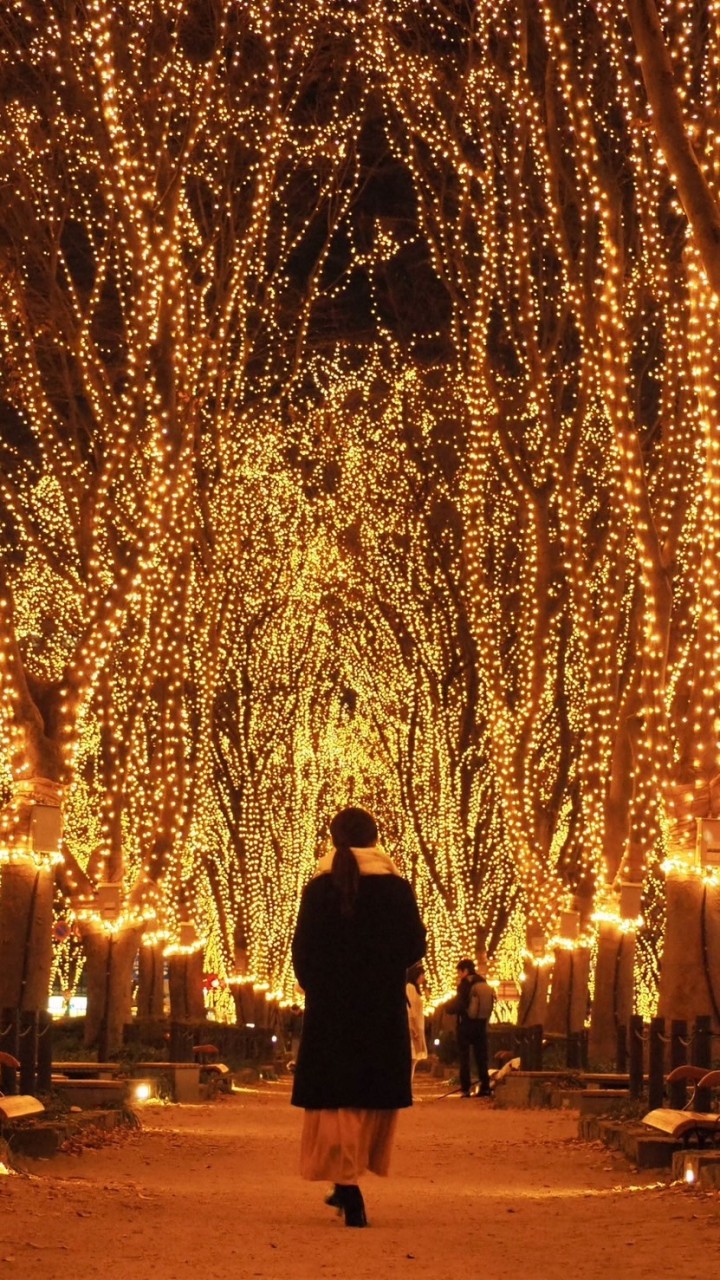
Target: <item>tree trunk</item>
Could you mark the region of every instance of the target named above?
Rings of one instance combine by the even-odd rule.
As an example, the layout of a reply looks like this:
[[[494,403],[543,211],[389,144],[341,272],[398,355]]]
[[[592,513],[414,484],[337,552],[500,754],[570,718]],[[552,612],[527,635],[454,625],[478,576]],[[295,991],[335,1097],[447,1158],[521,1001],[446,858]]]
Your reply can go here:
[[[49,867],[39,866],[31,859],[22,858],[5,864],[0,875],[0,1008],[14,1008],[22,1010],[43,1010],[47,1009],[52,963],[52,908],[54,892],[53,873]]]
[[[583,1030],[587,1013],[590,952],[587,948],[569,948],[557,947],[555,953],[551,991],[549,997],[545,1030],[551,1033],[567,1036]]]
[[[255,1010],[255,1002],[252,982],[233,982],[231,988],[235,1009],[237,1026],[245,1026],[249,1022],[254,1022]]]
[[[552,973],[552,966],[548,964],[537,964],[528,957],[525,962],[525,968],[517,1019],[519,1026],[545,1025],[547,1017],[549,984]]]
[[[720,211],[691,142],[668,50],[665,43],[655,0],[628,0],[627,12],[640,61],[641,69],[652,114],[652,124],[697,243],[706,273],[714,291],[720,294]]]
[[[720,1033],[720,885],[707,886],[699,876],[669,874],[666,880],[666,897],[667,909],[664,948],[659,987],[659,1014],[667,1019],[686,1019],[691,1022],[699,1015],[710,1015],[713,1020],[713,1032]]]
[[[477,972],[484,976],[487,974],[488,964],[487,941],[487,929],[480,924],[476,929],[474,957]]]
[[[168,975],[170,1002],[170,1014],[172,1022],[189,1021],[204,1021],[206,1017],[203,988],[204,957],[203,950],[199,949],[188,954],[177,954],[168,956]]]
[[[616,1061],[618,1025],[627,1026],[633,1011],[635,940],[635,932],[623,932],[617,924],[602,920],[599,930],[594,993],[592,1005],[589,1045],[589,1057],[591,1065],[607,1067]]]
[[[137,1018],[158,1018],[164,1015],[164,976],[165,964],[162,943],[152,945],[141,945],[139,953],[139,978],[137,994]]]
[[[259,1028],[267,1028],[269,1025],[269,1007],[267,996],[269,988],[267,983],[257,983],[254,988],[254,1018],[255,1026]]]
[[[87,1048],[97,1047],[99,1061],[106,1061],[122,1047],[124,1027],[131,1017],[132,970],[142,931],[140,927],[128,928],[115,934],[107,933],[96,926],[80,924],[85,955],[85,974],[88,1000],[86,1017],[84,1043]]]

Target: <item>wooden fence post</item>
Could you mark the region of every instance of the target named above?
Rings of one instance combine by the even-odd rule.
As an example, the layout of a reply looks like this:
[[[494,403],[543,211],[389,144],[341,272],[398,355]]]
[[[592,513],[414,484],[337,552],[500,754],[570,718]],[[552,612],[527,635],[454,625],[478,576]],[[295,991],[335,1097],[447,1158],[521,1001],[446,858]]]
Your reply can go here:
[[[617,1029],[616,1071],[620,1074],[625,1074],[628,1069],[627,1034],[628,1027],[624,1024],[618,1024]]]
[[[39,1015],[37,1058],[37,1090],[39,1094],[47,1094],[51,1092],[52,1084],[52,1058],[53,1036],[53,1024],[51,1016],[48,1011],[41,1011]]]
[[[661,1017],[653,1017],[650,1022],[649,1043],[649,1067],[648,1106],[651,1111],[663,1107],[664,1089],[664,1058],[665,1020]]]
[[[671,1070],[687,1064],[687,1020],[672,1020],[671,1025],[670,1064]],[[681,1080],[671,1084],[669,1088],[669,1106],[676,1110],[681,1110],[685,1107],[687,1100],[687,1091],[686,1082]]]
[[[709,1071],[711,1067],[712,1043],[712,1018],[708,1015],[698,1015],[695,1021],[692,1048],[692,1063]],[[711,1107],[711,1095],[709,1090],[697,1090],[695,1097],[694,1110],[708,1112]]]
[[[19,1045],[20,1077],[20,1093],[32,1095],[36,1092],[37,1082],[38,1022],[38,1012],[27,1010],[20,1013]]]
[[[543,1025],[537,1024],[528,1029],[530,1038],[531,1054],[530,1052],[531,1062],[530,1070],[538,1071],[542,1071],[543,1043]]]
[[[19,1027],[17,1010],[7,1008],[0,1011],[0,1050],[19,1060],[19,1048],[18,1037]],[[15,1068],[4,1064],[0,1069],[0,1092],[9,1096],[17,1094],[17,1072]]]
[[[634,1014],[629,1020],[629,1093],[631,1097],[638,1098],[642,1094],[644,1078],[643,1063],[644,1037],[644,1025],[642,1017]]]

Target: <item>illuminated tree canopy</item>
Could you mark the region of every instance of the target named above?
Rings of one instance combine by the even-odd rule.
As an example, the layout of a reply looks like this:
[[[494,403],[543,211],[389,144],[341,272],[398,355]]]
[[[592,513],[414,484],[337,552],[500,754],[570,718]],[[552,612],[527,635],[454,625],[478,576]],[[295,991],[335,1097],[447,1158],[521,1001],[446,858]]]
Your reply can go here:
[[[563,965],[584,965],[599,1013],[619,997],[605,979],[623,954],[624,1009],[656,1007],[659,955],[674,956],[686,892],[701,892],[704,936],[720,947],[720,884],[708,853],[720,807],[715,657],[720,643],[718,393],[720,31],[714,5],[671,1],[457,0],[290,3],[286,0],[15,0],[0,16],[0,602],[4,892],[24,858],[48,875],[61,856],[32,846],[33,809],[62,808],[65,828],[55,910],[75,919],[84,939],[120,935],[181,955],[203,949],[207,970],[291,992],[288,947],[297,901],[334,807],[353,801],[376,810],[386,844],[412,880],[428,922],[434,991],[447,988],[458,952],[486,948],[497,976],[535,981],[525,1016],[541,1019],[549,993],[537,974],[556,966],[548,1010],[561,998]],[[63,987],[76,980],[77,947],[64,941],[50,961]],[[662,1008],[683,1000],[663,971]],[[707,1011],[719,1015],[706,949]]]

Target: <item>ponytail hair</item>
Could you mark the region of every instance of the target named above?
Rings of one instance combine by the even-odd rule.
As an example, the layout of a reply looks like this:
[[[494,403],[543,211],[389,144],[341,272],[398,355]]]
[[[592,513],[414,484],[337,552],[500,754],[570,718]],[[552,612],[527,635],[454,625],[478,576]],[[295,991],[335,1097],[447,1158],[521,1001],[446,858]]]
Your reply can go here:
[[[358,865],[349,845],[336,845],[331,871],[332,881],[339,894],[341,911],[342,916],[348,916],[352,914],[358,889],[360,875]]]
[[[360,875],[358,864],[351,847],[364,848],[375,846],[379,834],[374,818],[364,810],[356,807],[348,807],[335,815],[330,824],[330,832],[335,848],[331,871],[331,878],[340,898],[341,913],[346,916],[352,915],[358,890]]]

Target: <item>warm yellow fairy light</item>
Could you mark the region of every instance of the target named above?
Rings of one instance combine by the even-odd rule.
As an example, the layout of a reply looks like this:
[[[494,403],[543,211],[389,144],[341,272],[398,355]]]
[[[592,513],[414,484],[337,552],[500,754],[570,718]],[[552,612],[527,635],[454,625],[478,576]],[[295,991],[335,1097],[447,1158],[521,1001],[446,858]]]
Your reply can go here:
[[[248,969],[274,991],[292,989],[289,944],[297,903],[333,807],[357,801],[377,811],[385,843],[414,882],[430,932],[429,971],[438,990],[451,986],[456,959],[484,936],[510,976],[519,966],[528,924],[545,932],[550,948],[590,947],[593,934],[564,939],[558,925],[570,891],[596,906],[593,922],[657,935],[656,920],[624,919],[606,901],[606,887],[680,869],[669,834],[667,790],[674,769],[718,773],[720,610],[720,362],[718,304],[658,153],[622,6],[537,4],[532,23],[516,0],[476,3],[471,17],[440,4],[224,3],[206,8],[172,0],[92,1],[81,14],[42,16],[24,0],[0,33],[4,80],[0,153],[3,224],[13,249],[0,262],[1,393],[15,416],[3,440],[0,504],[12,533],[0,587],[0,784],[37,775],[25,697],[36,698],[65,798],[68,887],[80,922],[111,930],[144,926],[148,945],[175,939],[189,916],[203,940],[206,970],[245,987],[234,953],[242,936]],[[720,131],[715,131],[720,48],[714,5],[704,27],[687,3],[671,0],[668,30],[689,122],[713,190],[720,184]],[[123,884],[123,908],[112,925],[81,899],[106,880]],[[30,852],[10,809],[0,859]],[[148,881],[159,887],[153,901],[132,896]]]
[[[617,912],[610,910],[601,910],[593,912],[592,919],[594,923],[601,924],[610,924],[614,926],[622,933],[633,933],[642,928],[645,922],[643,916],[639,915],[635,917],[623,917]]]
[[[661,871],[667,876],[685,877],[697,879],[709,886],[715,886],[720,885],[720,868],[703,866],[699,864],[692,864],[680,857],[666,857],[660,865]]]
[[[196,943],[187,945],[182,945],[178,943],[169,943],[164,948],[164,955],[167,957],[180,956],[189,956],[205,950],[206,940],[199,937]]]

